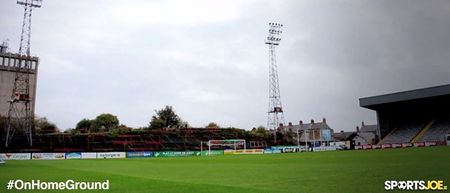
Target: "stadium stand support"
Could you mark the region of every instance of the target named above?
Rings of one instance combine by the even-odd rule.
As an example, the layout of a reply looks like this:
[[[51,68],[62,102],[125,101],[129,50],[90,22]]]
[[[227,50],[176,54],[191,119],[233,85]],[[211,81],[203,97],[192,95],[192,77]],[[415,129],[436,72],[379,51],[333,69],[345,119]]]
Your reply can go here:
[[[430,129],[433,124],[434,124],[435,120],[432,120],[431,122],[426,125],[427,126],[423,128],[411,141],[411,143],[415,143],[416,142]]]
[[[445,136],[450,133],[450,120],[446,119],[438,119],[424,134],[424,135],[419,138],[417,142],[445,142]]]
[[[402,143],[408,143],[423,129],[425,124],[420,124],[419,122],[415,123],[410,123],[404,124],[400,126],[393,132],[387,137],[384,140],[382,144]]]
[[[397,127],[395,128],[384,137],[378,144],[383,144],[386,139],[399,128]]]

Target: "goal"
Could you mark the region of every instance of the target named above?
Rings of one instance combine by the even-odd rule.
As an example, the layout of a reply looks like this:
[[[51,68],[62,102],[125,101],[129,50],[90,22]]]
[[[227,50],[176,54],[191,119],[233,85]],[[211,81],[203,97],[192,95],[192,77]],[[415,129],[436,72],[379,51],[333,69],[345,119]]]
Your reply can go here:
[[[213,146],[218,146],[228,148],[235,150],[240,149],[244,149],[245,152],[246,148],[246,141],[243,139],[228,139],[224,140],[210,140],[207,142],[208,150],[208,155],[211,155],[211,148],[215,147]]]

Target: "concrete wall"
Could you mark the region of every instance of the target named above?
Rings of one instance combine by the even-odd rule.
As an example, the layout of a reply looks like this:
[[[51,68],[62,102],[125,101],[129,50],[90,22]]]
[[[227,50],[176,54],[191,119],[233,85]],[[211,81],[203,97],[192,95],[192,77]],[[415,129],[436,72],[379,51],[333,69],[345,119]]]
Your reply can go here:
[[[9,107],[9,102],[11,99],[12,90],[14,85],[15,73],[14,61],[18,61],[19,56],[17,54],[5,53],[0,53],[0,115],[6,117],[8,113]],[[31,58],[33,66],[30,75],[30,98],[32,99],[31,104],[31,109],[33,116],[34,114],[36,94],[36,89],[37,71],[39,64],[38,58],[34,57]]]

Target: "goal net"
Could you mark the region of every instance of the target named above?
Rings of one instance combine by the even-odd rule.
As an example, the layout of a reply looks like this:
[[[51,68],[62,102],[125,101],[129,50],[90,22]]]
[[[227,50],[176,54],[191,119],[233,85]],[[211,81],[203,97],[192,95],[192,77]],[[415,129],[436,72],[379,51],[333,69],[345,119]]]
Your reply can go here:
[[[214,147],[222,147],[222,149],[231,149],[233,150],[242,149],[246,150],[246,141],[242,139],[228,139],[224,140],[209,140],[206,145],[208,146],[208,154],[211,155],[211,150],[214,149],[216,148]]]

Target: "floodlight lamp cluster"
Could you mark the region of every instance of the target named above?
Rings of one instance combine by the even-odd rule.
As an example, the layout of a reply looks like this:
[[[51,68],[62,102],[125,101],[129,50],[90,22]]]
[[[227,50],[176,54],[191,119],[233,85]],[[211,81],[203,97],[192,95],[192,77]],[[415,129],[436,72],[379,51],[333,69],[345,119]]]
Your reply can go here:
[[[282,31],[281,30],[269,29],[269,33],[271,34],[275,34],[278,35],[282,33]]]
[[[281,39],[282,38],[277,38],[269,36],[268,38],[267,36],[267,40],[274,41],[280,41]]]
[[[283,27],[283,24],[277,23],[270,23],[268,24],[272,27]]]
[[[280,36],[282,32],[281,27],[283,27],[283,24],[277,23],[269,23],[269,28],[270,26],[269,33],[269,34],[266,41],[266,44],[273,45],[278,45],[281,40],[282,39],[278,37]]]
[[[42,0],[17,0],[17,4],[31,7],[35,7],[40,8],[42,4]]]

